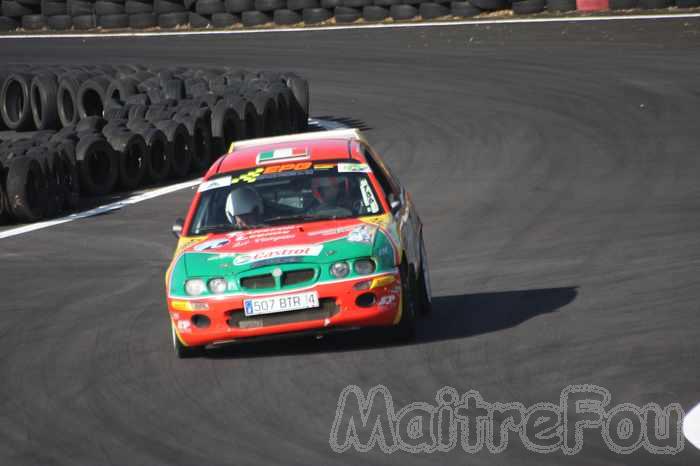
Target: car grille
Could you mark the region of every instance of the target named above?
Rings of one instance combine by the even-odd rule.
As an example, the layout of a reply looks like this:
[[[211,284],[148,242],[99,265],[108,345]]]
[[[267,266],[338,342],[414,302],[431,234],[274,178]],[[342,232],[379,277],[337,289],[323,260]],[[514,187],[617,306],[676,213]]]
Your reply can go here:
[[[325,319],[334,316],[339,312],[339,308],[334,298],[321,298],[319,301],[319,307],[315,308],[292,311],[266,315],[246,317],[242,309],[234,310],[230,312],[227,322],[230,327],[243,329],[248,328],[259,328],[283,324]]]
[[[272,274],[262,274],[260,275],[250,276],[241,278],[240,281],[241,287],[247,289],[258,289],[275,288],[275,282]]]
[[[314,277],[315,273],[314,269],[303,269],[299,270],[295,270],[286,272],[283,273],[281,282],[282,286],[289,286],[306,282],[312,280]]]

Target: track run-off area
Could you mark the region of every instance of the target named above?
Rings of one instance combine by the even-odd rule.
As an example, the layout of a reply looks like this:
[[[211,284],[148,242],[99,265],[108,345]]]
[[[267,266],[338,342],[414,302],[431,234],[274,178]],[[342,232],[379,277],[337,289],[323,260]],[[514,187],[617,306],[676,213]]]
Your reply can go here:
[[[280,341],[220,348],[199,359],[177,361],[172,351],[164,295],[164,274],[175,245],[169,226],[185,212],[195,188],[191,186],[96,215],[0,240],[0,465],[387,464],[515,464],[519,465],[604,464],[700,464],[700,452],[688,440],[676,455],[654,455],[642,448],[628,455],[612,452],[597,429],[586,430],[577,454],[532,452],[513,431],[503,451],[467,453],[461,446],[432,453],[334,451],[330,441],[341,392],[354,384],[364,391],[381,384],[390,392],[396,409],[416,401],[434,404],[437,391],[449,385],[461,394],[475,389],[487,402],[558,403],[567,386],[591,384],[608,390],[612,405],[679,404],[686,413],[700,401],[700,288],[697,277],[700,264],[700,131],[700,19],[680,18],[657,20],[451,26],[230,35],[2,40],[0,63],[136,63],[152,65],[233,66],[240,68],[294,71],[310,80],[312,117],[361,128],[411,192],[425,225],[435,310],[421,325],[416,343],[402,346],[382,338],[381,332],[361,332],[318,340]]]

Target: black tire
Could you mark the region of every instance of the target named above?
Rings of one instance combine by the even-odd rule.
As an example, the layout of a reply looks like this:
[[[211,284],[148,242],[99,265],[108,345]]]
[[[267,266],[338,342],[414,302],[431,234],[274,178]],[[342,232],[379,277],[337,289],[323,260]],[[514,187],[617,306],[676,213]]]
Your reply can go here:
[[[82,132],[86,131],[101,132],[103,128],[107,125],[107,121],[99,116],[92,116],[83,119],[79,121],[75,128],[75,132]]]
[[[143,136],[145,142],[148,150],[148,156],[146,159],[146,176],[148,180],[155,183],[159,183],[166,179],[170,171],[170,153],[166,136],[161,130],[152,127],[139,133]]]
[[[185,91],[184,82],[179,79],[170,79],[162,82],[162,88],[164,95],[166,99],[181,100],[185,98]]]
[[[15,20],[11,18],[3,16],[0,16],[0,32],[7,32],[12,31],[18,28],[19,27],[19,23]]]
[[[119,14],[125,14],[125,8],[124,3],[117,3],[106,0],[99,0],[95,3],[94,8],[95,14],[99,16],[103,16]]]
[[[213,14],[211,22],[212,26],[216,28],[226,28],[232,26],[240,21],[239,17],[227,12]]]
[[[97,22],[98,26],[105,29],[121,29],[129,27],[129,15],[125,14],[115,14],[113,15],[97,16]]]
[[[480,9],[474,6],[468,1],[457,1],[451,3],[451,15],[458,17],[471,17],[476,16],[481,13]]]
[[[58,15],[56,16],[49,16],[47,20],[47,25],[49,29],[54,30],[60,31],[69,29],[73,26],[72,17],[65,15]]]
[[[625,10],[637,8],[638,0],[609,0],[609,8],[612,10]]]
[[[68,13],[68,6],[66,2],[45,1],[42,2],[41,11],[45,16],[50,17],[50,16],[67,15]]]
[[[647,10],[654,9],[663,9],[668,8],[672,4],[671,0],[639,0],[638,4],[638,8]]]
[[[341,6],[361,9],[362,7],[372,5],[372,0],[343,0],[342,4],[343,5]]]
[[[676,0],[676,6],[679,8],[694,8],[700,6],[700,0]]]
[[[242,13],[241,18],[243,26],[254,26],[263,25],[271,22],[272,18],[267,14],[260,11],[247,11]]]
[[[199,174],[210,167],[212,160],[212,146],[211,127],[210,120],[207,118],[192,116],[181,121],[187,129],[191,141],[192,169]]]
[[[423,238],[421,233],[420,254],[421,252],[421,264],[417,279],[417,303],[421,314],[426,315],[432,313],[432,293],[430,284],[429,269],[429,261],[428,261]]]
[[[216,106],[211,117],[211,126],[212,138],[216,139],[220,141],[220,148],[223,152],[227,152],[231,143],[237,140],[245,139],[245,120],[239,116],[238,112],[233,107],[229,101],[222,100]]]
[[[334,13],[335,18],[337,23],[351,23],[357,20],[361,17],[361,13],[358,9],[349,7],[340,6],[335,8]]]
[[[576,0],[547,0],[547,10],[553,12],[563,12],[572,11],[576,10]]]
[[[414,291],[415,282],[407,264],[403,263],[401,267],[400,279],[401,283],[401,296],[400,300],[401,312],[401,316],[399,321],[393,329],[396,340],[403,342],[409,342],[414,340],[416,336],[416,310],[415,289]]]
[[[446,5],[435,3],[421,3],[419,9],[420,16],[425,20],[437,18],[449,15],[450,11]]]
[[[142,13],[153,13],[153,2],[142,2],[134,0],[129,0],[125,2],[125,13],[130,15]]]
[[[124,105],[129,97],[138,93],[137,84],[138,86],[138,81],[132,78],[128,78],[119,79],[115,78],[110,81],[110,83],[105,92],[105,98],[106,102],[115,103],[122,105]]]
[[[188,19],[189,23],[192,28],[204,28],[209,27],[210,23],[209,19],[201,15],[194,13],[190,12]],[[209,90],[207,89],[205,92]]]
[[[180,25],[188,24],[190,20],[190,14],[185,12],[177,12],[173,13],[168,13],[162,14],[158,16],[158,25],[163,28],[174,28]]]
[[[49,74],[41,74],[35,76],[32,80],[30,86],[30,102],[34,124],[38,130],[43,130],[58,129],[60,125],[57,106],[57,94],[58,84],[55,75]]]
[[[44,147],[36,147],[27,151],[24,157],[36,159],[42,168],[43,173],[46,180],[47,190],[46,188],[47,198],[43,218],[52,218],[58,215],[64,203],[62,181],[63,181],[62,166],[57,151]]]
[[[182,2],[165,0],[154,0],[154,12],[158,14],[178,12],[182,12],[186,11],[184,4]]]
[[[302,132],[307,129],[310,102],[308,81],[293,73],[288,73],[284,75],[285,83],[292,93],[294,99],[292,102],[291,112],[294,117],[294,127],[297,132]]]
[[[518,0],[513,3],[512,6],[513,13],[517,15],[523,15],[539,13],[545,10],[545,0]]]
[[[54,149],[58,152],[63,168],[62,170],[64,178],[61,184],[64,191],[63,195],[64,203],[61,207],[65,210],[71,210],[75,209],[79,206],[80,190],[79,177],[75,155],[75,142],[68,140],[64,140],[54,144]]]
[[[47,182],[40,164],[36,159],[30,157],[23,156],[13,158],[10,164],[7,179],[7,202],[14,217],[20,221],[32,222],[42,219],[45,213],[47,200]]]
[[[97,76],[82,83],[77,93],[78,113],[82,119],[90,116],[102,116],[105,107],[107,90],[111,83],[109,78],[102,76]]]
[[[6,127],[11,130],[20,131],[27,130],[31,128],[33,124],[30,99],[30,84],[33,76],[22,73],[11,73],[5,80],[0,93],[0,115]]]
[[[493,11],[499,10],[508,9],[510,5],[510,0],[470,0],[471,4],[482,10]]]
[[[283,9],[286,7],[285,0],[255,0],[254,6],[257,11],[266,12],[271,12],[277,9]]]
[[[116,153],[118,153],[119,167],[119,186],[123,189],[129,191],[134,189],[141,185],[147,172],[147,167],[150,162],[147,159],[149,154],[143,137],[128,130],[110,137],[108,141]]]
[[[195,7],[195,13],[202,15],[211,15],[217,13],[224,12],[225,10],[224,4],[222,0],[197,0]]]
[[[289,25],[296,24],[302,22],[302,16],[298,12],[287,9],[282,9],[278,10],[275,10],[273,14],[273,20],[275,24],[280,25]]]
[[[324,8],[331,9],[331,10],[339,6],[342,6],[342,0],[320,0],[320,7]]]
[[[383,21],[389,16],[389,12],[388,8],[381,6],[370,5],[363,8],[363,17],[366,21],[370,22]]]
[[[251,97],[251,102],[254,106],[258,115],[256,133],[256,137],[261,137],[270,136],[276,134],[278,125],[276,113],[276,102],[269,93],[261,92]]]
[[[418,14],[418,9],[411,5],[399,4],[401,5],[391,5],[389,12],[390,16],[395,20],[409,20],[415,18]]]
[[[254,0],[225,0],[225,8],[227,12],[234,13],[241,13],[245,11],[250,11],[254,10]]]
[[[88,1],[82,0],[67,0],[68,14],[74,17],[90,15],[94,15],[94,4]]]
[[[93,15],[82,15],[80,16],[74,16],[72,21],[73,23],[73,27],[78,30],[87,30],[92,29],[96,27],[96,17]]]
[[[117,154],[106,140],[100,135],[90,135],[80,139],[76,147],[76,160],[80,177],[80,184],[84,191],[89,194],[98,196],[105,195],[113,191],[118,179],[119,173],[119,166]]]
[[[180,340],[177,335],[173,324],[171,322],[171,328],[173,347],[175,354],[179,359],[183,359],[201,357],[205,352],[203,347],[197,346],[185,346]]]
[[[319,0],[287,0],[286,8],[290,10],[302,10],[312,8],[320,8]]]
[[[32,15],[35,13],[32,9],[17,2],[12,0],[2,0],[0,6],[0,10],[3,16],[18,18],[22,17],[26,15]]]
[[[80,117],[78,110],[78,92],[82,81],[89,79],[89,75],[84,74],[63,75],[59,81],[57,94],[57,104],[59,119],[64,127],[74,125],[79,121]]]
[[[302,11],[302,16],[304,23],[309,24],[313,24],[320,23],[326,21],[332,17],[332,14],[330,10],[323,8],[309,8]]]
[[[40,14],[33,14],[29,15],[22,16],[22,27],[26,30],[39,30],[44,28],[47,24],[47,18]]]
[[[168,150],[170,157],[170,175],[177,178],[184,177],[189,171],[192,159],[191,148],[191,141],[186,127],[183,125],[174,121],[167,120],[155,123],[155,126],[164,133],[168,142]]]

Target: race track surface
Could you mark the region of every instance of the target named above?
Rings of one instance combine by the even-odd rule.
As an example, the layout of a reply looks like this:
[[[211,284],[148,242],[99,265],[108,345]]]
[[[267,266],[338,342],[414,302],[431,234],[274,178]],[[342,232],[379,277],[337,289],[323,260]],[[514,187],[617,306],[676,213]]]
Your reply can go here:
[[[687,443],[679,455],[658,458],[640,450],[628,457],[610,452],[597,433],[586,434],[582,451],[574,456],[530,453],[514,436],[503,454],[453,452],[432,454],[333,452],[328,443],[340,391],[351,383],[366,389],[384,383],[398,407],[414,401],[434,402],[436,391],[447,384],[462,393],[475,388],[487,401],[558,402],[561,389],[570,384],[596,384],[611,390],[613,403],[680,403],[686,411],[700,400],[699,277],[700,260],[700,86],[700,20],[519,25],[128,39],[4,40],[0,44],[0,63],[138,63],[170,65],[232,65],[255,69],[295,70],[311,79],[313,116],[343,120],[361,127],[411,191],[424,221],[436,307],[433,317],[423,322],[416,345],[394,345],[371,333],[317,341],[280,342],[225,348],[203,359],[179,361],[173,356],[163,294],[163,275],[175,243],[168,228],[184,212],[193,192],[188,189],[117,211],[0,241],[0,465],[54,465],[393,464],[552,465],[571,464],[700,465],[700,452]]]

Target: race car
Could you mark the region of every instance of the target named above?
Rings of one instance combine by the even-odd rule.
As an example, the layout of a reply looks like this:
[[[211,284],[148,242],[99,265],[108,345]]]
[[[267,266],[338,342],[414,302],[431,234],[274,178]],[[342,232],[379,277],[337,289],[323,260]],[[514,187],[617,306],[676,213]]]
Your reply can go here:
[[[431,311],[430,281],[421,221],[409,194],[357,129],[343,129],[233,142],[231,149],[211,166],[198,187],[185,219],[176,221],[173,230],[179,240],[165,278],[173,346],[178,357],[200,356],[205,347],[270,338],[322,334],[371,327],[386,327],[395,337],[409,340],[415,336],[417,314]]]

